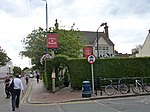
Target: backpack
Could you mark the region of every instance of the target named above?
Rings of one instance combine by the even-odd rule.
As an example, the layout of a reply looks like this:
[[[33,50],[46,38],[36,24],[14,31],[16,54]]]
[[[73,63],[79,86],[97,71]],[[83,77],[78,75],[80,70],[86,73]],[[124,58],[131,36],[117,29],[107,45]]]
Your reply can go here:
[[[14,78],[8,87],[8,91],[12,93],[14,89]]]

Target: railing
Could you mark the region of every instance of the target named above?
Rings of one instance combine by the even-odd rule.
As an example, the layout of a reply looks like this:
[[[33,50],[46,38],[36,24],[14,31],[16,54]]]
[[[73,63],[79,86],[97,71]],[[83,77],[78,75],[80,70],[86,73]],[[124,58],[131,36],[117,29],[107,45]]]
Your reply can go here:
[[[128,93],[132,92],[131,89],[134,84],[135,84],[135,80],[137,80],[137,79],[142,81],[146,84],[147,84],[148,87],[150,87],[150,77],[129,77],[115,78],[105,78],[99,77],[95,79],[95,94],[98,95],[98,91],[101,93],[99,93],[102,97],[105,87],[110,84],[110,79],[114,85],[118,85],[119,80],[121,84],[122,83],[123,83],[127,85],[129,89]]]

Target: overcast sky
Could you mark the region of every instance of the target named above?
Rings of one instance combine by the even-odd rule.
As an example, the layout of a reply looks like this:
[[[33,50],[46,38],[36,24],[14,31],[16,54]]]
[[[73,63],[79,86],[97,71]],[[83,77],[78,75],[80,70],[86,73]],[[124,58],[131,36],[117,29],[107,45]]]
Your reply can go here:
[[[74,22],[75,24],[75,28],[77,28],[81,31],[96,31],[102,22],[107,22],[109,29],[109,37],[115,45],[115,50],[121,53],[131,53],[131,49],[135,48],[136,46],[140,44],[142,45],[148,34],[148,30],[150,29],[150,0],[47,0],[48,8],[48,27],[54,27],[55,19],[59,19],[58,20],[60,26],[65,26],[66,29],[71,27]],[[30,61],[26,58],[20,59],[19,52],[23,50],[23,46],[21,41],[27,34],[31,33],[33,29],[37,29],[39,27],[45,28],[46,26],[45,10],[46,2],[41,0],[1,0],[0,5],[0,29],[1,33],[0,40],[0,46],[5,50],[7,54],[12,60],[14,65],[18,66],[23,67],[29,66]],[[103,26],[98,30],[103,32]]]

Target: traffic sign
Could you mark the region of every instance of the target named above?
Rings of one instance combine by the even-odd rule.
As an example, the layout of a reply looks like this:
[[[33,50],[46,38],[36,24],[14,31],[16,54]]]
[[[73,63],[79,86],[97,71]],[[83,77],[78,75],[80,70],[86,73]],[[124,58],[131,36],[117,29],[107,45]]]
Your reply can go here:
[[[91,64],[93,64],[96,60],[96,56],[92,54],[92,55],[87,56],[87,61]]]

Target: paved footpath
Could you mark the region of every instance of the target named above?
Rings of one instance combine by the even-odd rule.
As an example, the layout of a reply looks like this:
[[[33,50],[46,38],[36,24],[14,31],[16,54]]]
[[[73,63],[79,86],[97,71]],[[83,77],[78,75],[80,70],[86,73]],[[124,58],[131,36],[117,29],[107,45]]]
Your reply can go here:
[[[33,81],[31,85],[28,89],[27,93],[28,93],[27,103],[36,104],[40,104],[40,103],[44,104],[51,103],[55,103],[75,101],[92,100],[100,99],[115,98],[120,97],[124,97],[137,96],[137,95],[133,93],[125,94],[118,94],[111,96],[109,96],[103,93],[103,94],[101,97],[100,95],[94,96],[87,98],[82,98],[82,91],[76,91],[70,92],[72,91],[68,88],[67,87],[55,93],[52,93],[45,88],[42,79],[39,84],[35,81]],[[143,94],[139,94],[142,95],[149,95],[150,93],[141,93]],[[99,91],[98,93],[100,93]]]
[[[35,81],[31,84],[31,88],[29,88],[29,91],[31,91],[29,94],[28,101],[26,102],[31,103],[52,103],[61,102],[80,99],[82,98],[82,93],[81,91],[77,91],[71,92],[71,91],[69,88],[65,88],[60,91],[53,93],[52,93],[45,88],[42,80],[41,79],[40,83],[38,83]]]

